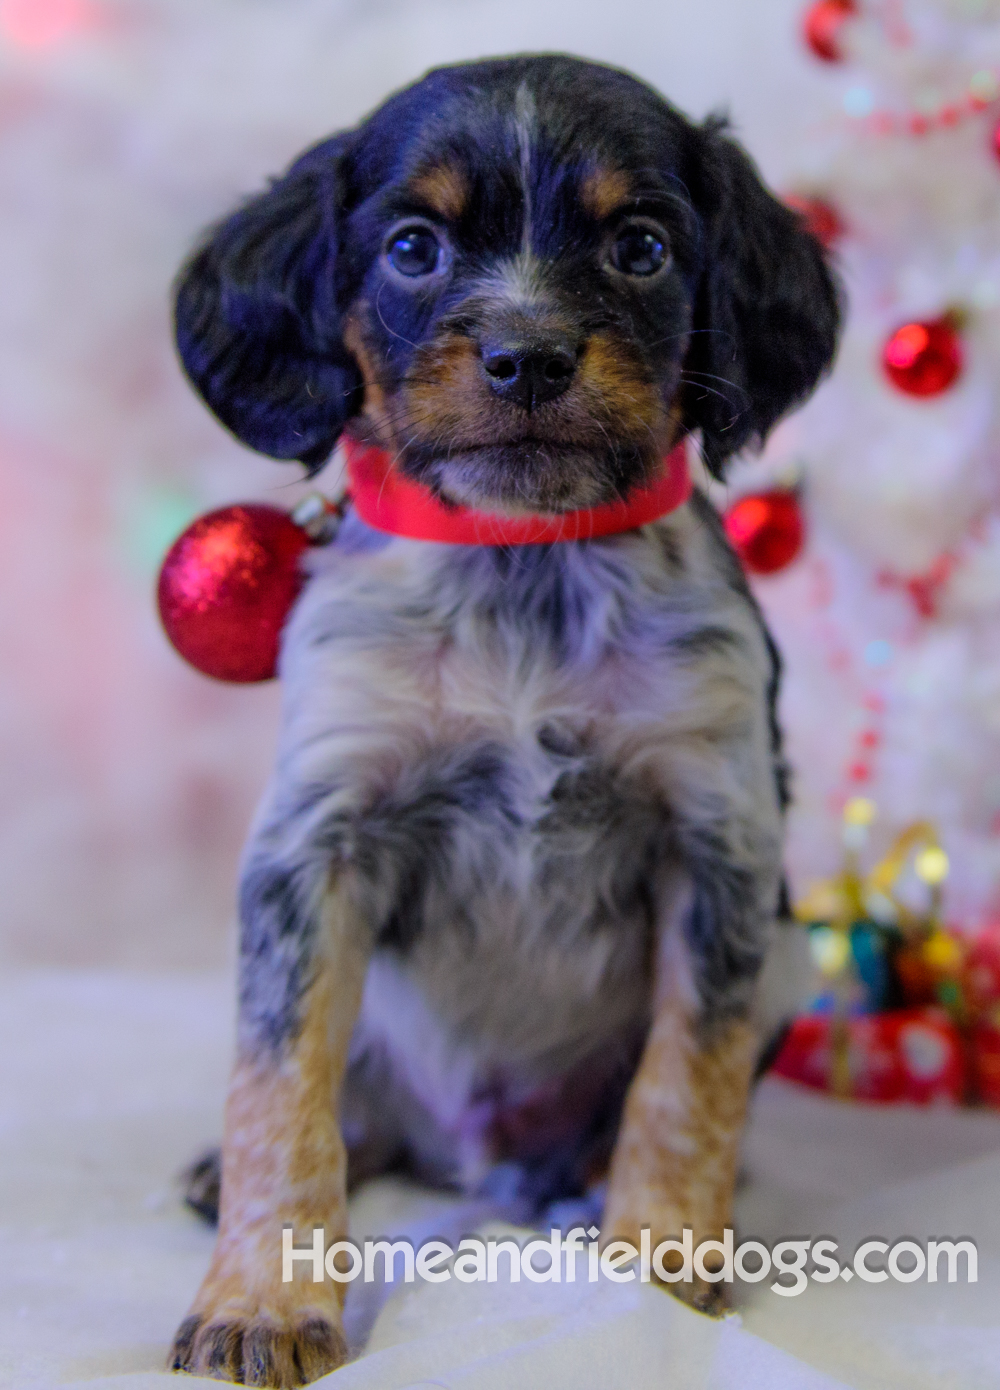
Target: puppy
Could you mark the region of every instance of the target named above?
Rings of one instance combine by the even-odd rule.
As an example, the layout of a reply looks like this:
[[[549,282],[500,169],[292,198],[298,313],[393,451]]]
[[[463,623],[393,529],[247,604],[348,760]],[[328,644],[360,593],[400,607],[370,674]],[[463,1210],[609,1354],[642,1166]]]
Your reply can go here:
[[[219,1238],[210,1269],[172,1351],[173,1367],[259,1386],[308,1383],[344,1360],[339,1284],[281,1280],[282,1228],[301,1246],[345,1236],[347,1179],[404,1162],[432,1182],[480,1188],[501,1160],[535,1208],[607,1177],[604,1238],[716,1237],[729,1222],[737,1148],[757,1051],[750,1006],[779,907],[785,774],[775,716],[778,658],[711,506],[697,493],[660,521],[599,539],[520,546],[443,544],[379,534],[350,514],[336,542],[318,554],[283,641],[284,714],[276,772],[252,832],[242,868],[238,1055],[226,1109]],[[795,215],[771,197],[719,118],[694,126],[649,88],[618,70],[546,55],[439,69],[391,99],[357,128],[321,143],[214,231],[181,274],[175,312],[180,353],[189,376],[217,417],[252,449],[320,469],[341,436],[388,451],[395,471],[442,503],[490,514],[558,516],[626,499],[656,480],[664,457],[691,431],[712,474],[810,392],[834,355],[839,299],[820,249]],[[699,1282],[671,1289],[710,1310],[719,1285]]]

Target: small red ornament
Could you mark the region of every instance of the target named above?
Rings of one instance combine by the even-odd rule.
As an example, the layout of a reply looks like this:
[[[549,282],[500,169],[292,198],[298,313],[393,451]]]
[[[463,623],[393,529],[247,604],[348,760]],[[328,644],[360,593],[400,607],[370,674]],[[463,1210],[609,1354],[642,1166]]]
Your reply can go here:
[[[898,328],[885,343],[882,356],[884,369],[891,382],[904,393],[920,397],[928,397],[942,393],[952,385],[961,372],[963,359],[961,339],[954,319],[948,315],[936,320],[907,323]]]
[[[797,494],[786,490],[777,490],[760,494],[748,495],[736,502],[724,515],[724,526],[730,541],[746,569],[752,573],[760,575],[772,574],[784,568],[796,558],[803,546],[805,529]]]
[[[802,195],[790,194],[783,197],[786,205],[801,216],[806,225],[807,230],[828,250],[832,247],[844,231],[843,223],[833,206],[821,198]]]
[[[834,63],[844,60],[839,40],[840,32],[845,22],[857,14],[856,0],[817,0],[806,10],[803,20],[803,35],[807,45],[816,57],[826,62]]]
[[[163,562],[158,585],[159,613],[168,638],[179,653],[202,673],[224,681],[249,683],[267,680],[275,676],[280,634],[303,581],[299,560],[310,543],[308,535],[286,512],[264,504],[251,503],[225,507],[197,519],[174,543]]]

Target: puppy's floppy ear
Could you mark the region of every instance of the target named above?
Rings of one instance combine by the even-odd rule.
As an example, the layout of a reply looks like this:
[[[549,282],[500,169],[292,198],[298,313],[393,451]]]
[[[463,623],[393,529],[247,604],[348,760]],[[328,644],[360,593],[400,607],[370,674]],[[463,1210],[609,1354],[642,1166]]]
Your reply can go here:
[[[301,460],[314,471],[328,458],[347,419],[359,408],[362,390],[358,369],[342,343],[337,291],[338,223],[341,200],[341,166],[349,136],[337,136],[307,153],[278,181],[212,230],[181,272],[176,287],[175,324],[177,344],[187,374],[216,416],[245,444],[271,457]]]
[[[705,463],[715,476],[721,476],[726,459],[747,445],[761,445],[773,424],[811,391],[834,357],[841,315],[840,293],[821,248],[800,217],[769,194],[747,154],[723,134],[726,120],[715,115],[696,132],[698,142],[688,181],[704,230],[702,271],[695,302],[694,334],[685,364],[684,410],[687,426],[701,430]]]

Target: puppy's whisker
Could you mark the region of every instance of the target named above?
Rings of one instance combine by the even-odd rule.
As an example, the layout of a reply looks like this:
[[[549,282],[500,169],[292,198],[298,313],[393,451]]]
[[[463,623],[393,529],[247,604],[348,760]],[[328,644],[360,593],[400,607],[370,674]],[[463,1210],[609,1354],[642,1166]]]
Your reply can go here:
[[[695,372],[684,369],[681,374],[681,379],[693,381],[694,377],[717,381],[727,386],[732,390],[743,396],[749,401],[751,394],[738,384],[725,377],[710,373]]]
[[[668,342],[681,340],[703,335],[709,335],[727,338],[735,344],[735,339],[732,334],[725,330],[710,328],[691,328],[686,331],[682,331],[659,338],[648,345],[650,350],[663,345]]]
[[[741,406],[725,393],[702,382],[697,380],[683,372],[680,380],[686,381],[693,386],[724,401],[738,412],[747,407]],[[746,397],[746,393],[734,387],[739,392]],[[723,378],[715,378],[723,381]]]
[[[379,320],[382,326],[390,336],[403,342],[414,349],[418,348],[418,344],[413,342],[397,332],[386,322],[381,311],[380,300],[387,285],[383,284],[376,295],[374,307]]]

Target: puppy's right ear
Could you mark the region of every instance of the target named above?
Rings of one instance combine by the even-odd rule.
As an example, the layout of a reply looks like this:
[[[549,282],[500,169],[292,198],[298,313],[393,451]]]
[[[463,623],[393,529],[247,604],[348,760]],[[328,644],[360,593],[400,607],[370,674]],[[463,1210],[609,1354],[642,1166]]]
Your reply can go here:
[[[840,287],[821,247],[802,220],[768,191],[747,154],[727,135],[725,118],[711,117],[697,131],[696,157],[687,177],[704,229],[704,266],[695,306],[695,335],[684,367],[687,375],[686,418],[689,427],[701,429],[703,458],[712,475],[722,478],[727,459],[747,446],[761,447],[773,425],[789,410],[804,401],[830,366],[836,349],[842,311]]]
[[[343,159],[349,136],[337,136],[304,155],[283,178],[212,230],[181,272],[176,286],[175,325],[178,350],[189,378],[221,422],[249,447],[278,459],[299,459],[315,472],[328,458],[345,423],[360,406],[363,388],[357,366],[343,345],[337,289],[337,264]]]

